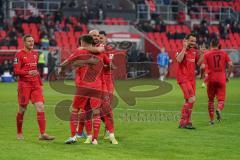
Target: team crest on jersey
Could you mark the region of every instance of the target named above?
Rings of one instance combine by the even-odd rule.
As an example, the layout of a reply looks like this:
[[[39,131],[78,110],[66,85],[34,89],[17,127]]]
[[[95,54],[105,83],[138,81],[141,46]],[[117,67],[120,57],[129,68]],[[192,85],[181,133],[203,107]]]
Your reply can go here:
[[[18,58],[14,58],[14,62],[12,63],[17,64],[18,62]]]
[[[37,59],[37,57],[38,56],[34,55],[34,59]]]

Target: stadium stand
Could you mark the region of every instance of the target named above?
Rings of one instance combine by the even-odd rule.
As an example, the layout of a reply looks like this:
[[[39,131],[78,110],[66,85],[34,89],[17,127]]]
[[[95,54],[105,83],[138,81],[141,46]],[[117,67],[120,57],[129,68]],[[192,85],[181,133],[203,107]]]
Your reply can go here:
[[[4,21],[2,9],[0,13],[0,21],[1,25],[0,30],[0,49],[5,50],[4,54],[1,54],[0,62],[11,57],[6,55],[13,55],[14,52],[10,51],[22,48],[23,44],[21,38],[23,34],[32,34],[35,40],[37,49],[41,49],[45,45],[50,47],[58,47],[62,49],[61,54],[61,59],[65,59],[77,46],[77,40],[80,35],[88,33],[88,26],[90,22],[96,25],[117,25],[122,26],[133,25],[143,33],[159,47],[165,47],[173,58],[174,53],[182,48],[182,40],[190,31],[195,32],[198,36],[198,43],[201,44],[205,43],[208,44],[212,38],[220,37],[220,43],[222,48],[227,49],[239,49],[240,43],[240,22],[234,19],[219,17],[218,12],[224,14],[230,10],[224,10],[224,8],[232,7],[234,10],[231,14],[237,13],[240,9],[240,1],[234,0],[228,2],[224,1],[202,1],[198,2],[192,1],[178,1],[174,0],[170,1],[164,0],[145,0],[141,1],[133,1],[136,6],[140,4],[150,8],[149,18],[148,16],[144,19],[139,19],[129,20],[120,15],[113,17],[105,15],[105,9],[114,8],[114,4],[111,4],[111,1],[101,4],[90,4],[86,1],[79,2],[75,1],[66,2],[62,0],[59,10],[49,14],[41,12],[37,15],[33,14],[37,8],[31,8],[26,11],[15,7],[15,13],[11,20],[13,25],[9,22]],[[73,9],[80,7],[80,11],[79,16],[63,16],[62,9],[67,8]],[[158,8],[162,6],[169,9],[168,17],[170,21],[163,19],[161,13]],[[181,7],[175,7],[181,3],[186,4],[187,10],[181,9]],[[223,20],[218,24],[212,24],[212,20],[219,20],[219,19]],[[158,51],[156,50],[153,56],[153,62]],[[194,20],[198,22],[194,24],[188,23]],[[196,5],[198,5],[198,10],[196,10]],[[104,14],[104,18],[99,15]],[[151,51],[146,48],[146,52]],[[211,16],[213,12],[215,16]],[[103,13],[99,12],[101,9]]]

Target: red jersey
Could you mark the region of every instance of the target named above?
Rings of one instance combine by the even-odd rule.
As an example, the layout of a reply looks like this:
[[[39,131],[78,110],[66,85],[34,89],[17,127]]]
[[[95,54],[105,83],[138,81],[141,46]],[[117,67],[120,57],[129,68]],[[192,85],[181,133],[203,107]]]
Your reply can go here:
[[[112,63],[114,55],[114,51],[112,47],[110,46],[106,46],[103,44],[101,44],[98,46],[105,47],[105,52],[102,53],[103,55],[104,53],[109,60],[111,64]],[[103,73],[105,75],[111,75],[112,73],[110,68],[104,68]]]
[[[76,68],[75,73],[75,82],[78,87],[86,87],[93,88],[101,90],[102,88],[102,77],[103,63],[107,63],[108,64],[110,63],[106,57],[105,55],[100,53],[101,54],[95,55],[99,60],[100,61],[96,64],[92,66],[85,65],[80,67]],[[70,56],[67,60],[69,62],[71,62],[75,60],[86,60],[90,58],[90,57],[94,55],[90,52],[86,50],[77,50],[75,53]]]
[[[37,70],[38,58],[38,53],[34,51],[26,52],[28,51],[22,50],[15,55],[14,62],[14,74],[18,76],[19,76],[19,81],[29,82],[33,82],[33,81],[37,82],[41,81],[41,79],[39,75],[35,76],[32,76],[27,73],[32,70]]]
[[[176,79],[177,78],[178,83],[182,83],[187,81],[191,81],[195,80],[195,69],[196,61],[197,61],[199,57],[196,49],[192,48],[186,50],[186,53],[184,57],[182,62],[178,63],[177,75]]]
[[[205,71],[207,75],[208,73],[208,81],[215,81],[222,82],[226,82],[226,64],[231,61],[231,60],[226,52],[222,50],[217,49],[213,49],[213,50],[207,52],[204,56],[204,63],[206,68]]]

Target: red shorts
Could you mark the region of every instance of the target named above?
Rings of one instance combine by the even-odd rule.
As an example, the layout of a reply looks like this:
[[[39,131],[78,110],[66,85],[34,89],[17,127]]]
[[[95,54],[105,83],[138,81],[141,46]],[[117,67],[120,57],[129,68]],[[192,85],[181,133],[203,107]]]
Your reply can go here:
[[[43,92],[42,87],[40,84],[33,82],[19,82],[18,85],[18,101],[19,105],[23,106],[27,106],[29,102],[30,99],[32,103],[40,102],[44,102]]]
[[[190,99],[188,98],[195,96],[196,88],[196,82],[194,81],[187,81],[179,84],[184,95],[185,100],[186,99]]]
[[[75,95],[73,101],[73,108],[77,109],[81,109],[86,110],[86,108],[89,100],[90,104],[90,107],[93,109],[99,108],[101,105],[101,100],[97,98],[83,96]]]
[[[213,101],[215,97],[216,96],[218,100],[219,101],[223,101],[225,100],[226,90],[226,83],[224,82],[213,82],[209,81],[207,84],[207,90],[209,101]]]
[[[90,108],[91,108],[95,109],[101,106],[102,100],[102,91],[92,87],[86,86],[77,86],[75,94],[73,101],[73,108],[80,109],[86,109],[86,107],[89,101]],[[102,85],[100,85],[100,89],[102,89]]]

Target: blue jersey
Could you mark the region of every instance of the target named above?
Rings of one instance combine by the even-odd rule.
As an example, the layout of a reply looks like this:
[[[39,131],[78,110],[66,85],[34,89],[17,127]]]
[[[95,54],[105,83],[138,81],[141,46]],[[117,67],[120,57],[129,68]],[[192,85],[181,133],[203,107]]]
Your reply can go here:
[[[161,67],[167,67],[169,64],[169,57],[167,53],[160,53],[162,54],[158,54],[157,59],[157,64]]]

